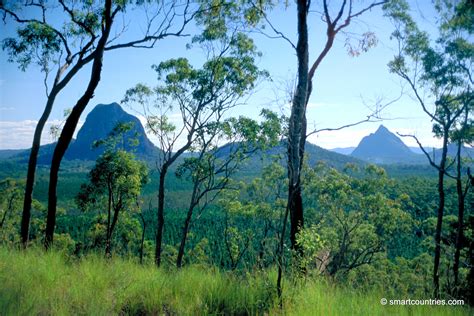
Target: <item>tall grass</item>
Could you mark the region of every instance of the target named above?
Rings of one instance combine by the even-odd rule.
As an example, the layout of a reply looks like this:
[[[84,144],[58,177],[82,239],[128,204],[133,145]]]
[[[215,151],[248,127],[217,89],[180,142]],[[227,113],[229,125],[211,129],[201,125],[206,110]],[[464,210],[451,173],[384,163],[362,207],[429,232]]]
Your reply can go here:
[[[44,253],[39,250],[31,250],[20,252],[0,248],[0,314],[13,315],[34,315],[41,314],[68,315],[159,314],[195,315],[200,314],[256,314],[261,311],[270,309],[273,305],[272,288],[264,277],[238,277],[219,272],[215,269],[191,267],[180,270],[157,269],[152,266],[141,266],[133,262],[118,258],[106,260],[98,256],[92,256],[76,261],[67,261],[63,256],[54,252]]]
[[[71,259],[56,252],[45,252],[35,249],[21,252],[0,247],[0,314],[11,315],[185,315],[226,315],[231,314],[238,315],[273,314],[306,315],[469,315],[473,311],[466,308],[456,307],[407,307],[381,306],[379,294],[357,292],[335,286],[324,280],[311,280],[297,284],[286,282],[283,309],[279,309],[274,288],[274,272],[243,275],[222,272],[210,267],[188,267],[181,270],[171,269],[157,269],[153,266],[141,266],[130,260],[118,258],[106,260],[99,256],[90,255],[82,259]]]
[[[474,311],[466,306],[429,306],[425,305],[413,306],[393,306],[381,304],[381,299],[428,299],[430,298],[408,297],[395,297],[383,295],[383,291],[378,291],[364,292],[351,289],[338,287],[325,281],[320,280],[318,281],[308,281],[301,285],[288,289],[289,292],[285,307],[285,314],[292,315],[349,315],[353,316],[362,315],[431,315],[473,315]]]

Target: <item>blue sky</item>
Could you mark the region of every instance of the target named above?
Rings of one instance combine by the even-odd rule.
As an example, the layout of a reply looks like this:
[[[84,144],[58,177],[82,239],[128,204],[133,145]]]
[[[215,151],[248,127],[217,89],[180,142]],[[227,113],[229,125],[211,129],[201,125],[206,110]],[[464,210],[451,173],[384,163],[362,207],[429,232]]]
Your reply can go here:
[[[307,112],[309,128],[335,127],[364,119],[370,112],[369,107],[379,98],[387,102],[400,95],[402,83],[396,76],[388,72],[387,64],[394,54],[395,43],[388,38],[393,28],[389,21],[382,18],[381,9],[376,9],[351,25],[350,32],[362,33],[370,30],[376,34],[379,42],[376,47],[358,57],[349,56],[345,47],[345,37],[341,34],[331,51],[321,65],[314,79],[314,89]],[[41,114],[46,100],[43,83],[43,76],[36,67],[29,67],[26,72],[20,71],[15,64],[8,63],[6,54],[1,50],[0,55],[0,149],[26,148],[30,146],[35,125]],[[101,83],[82,118],[82,122],[95,104],[117,102],[122,99],[126,90],[139,82],[147,83],[152,85],[156,83],[155,74],[149,66],[173,57],[188,57],[197,67],[205,59],[200,49],[187,50],[185,46],[191,38],[169,38],[159,42],[154,49],[126,49],[106,53]],[[274,80],[260,84],[256,92],[249,98],[248,102],[233,111],[234,115],[244,114],[255,118],[263,107],[279,111],[281,107],[289,113],[285,98],[285,89],[296,76],[296,55],[290,45],[281,39],[270,39],[258,34],[252,34],[257,46],[263,55],[259,61],[260,68],[267,69]],[[337,132],[326,132],[311,136],[310,141],[326,148],[357,146],[362,137],[376,130],[381,123],[394,132],[415,134],[428,146],[438,145],[438,141],[431,136],[431,124],[417,103],[412,100],[409,95],[405,95],[397,102],[389,106],[382,114],[387,120],[380,123],[367,123]],[[87,83],[89,68],[85,67],[81,72],[59,96],[50,117],[50,124],[61,122],[64,109],[71,108],[83,92]],[[277,9],[268,16],[273,24],[296,43],[296,15],[294,5],[286,9]],[[310,17],[310,62],[315,59],[325,40],[325,28],[318,15],[314,13]],[[414,13],[419,16],[428,12],[429,1],[412,1]],[[0,39],[13,35],[16,27],[14,23],[0,26]],[[141,25],[134,12],[129,18],[131,25],[135,25],[131,35],[138,35]],[[53,141],[46,129],[43,136],[44,143]],[[430,24],[422,18],[422,22],[430,29]],[[406,144],[413,145],[409,140],[405,140]],[[125,109],[135,114],[132,109]]]

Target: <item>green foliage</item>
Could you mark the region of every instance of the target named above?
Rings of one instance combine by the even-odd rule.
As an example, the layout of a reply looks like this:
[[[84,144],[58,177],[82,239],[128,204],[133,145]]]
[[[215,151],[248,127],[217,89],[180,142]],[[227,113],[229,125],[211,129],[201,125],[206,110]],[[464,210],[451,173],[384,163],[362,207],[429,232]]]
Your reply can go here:
[[[400,236],[410,236],[414,228],[414,221],[410,214],[403,210],[400,202],[389,197],[384,191],[391,184],[383,169],[369,164],[364,171],[364,178],[356,178],[322,166],[307,172],[305,188],[311,201],[309,212],[312,218],[308,218],[310,222],[319,227],[317,231],[321,236],[325,251],[321,253],[320,261],[326,261],[328,272],[332,275],[339,273],[345,273],[362,265],[370,264],[374,261],[386,256],[386,251],[390,257],[403,255],[404,253],[406,239],[402,241]]]
[[[130,214],[121,213],[137,211],[141,190],[148,180],[148,173],[145,165],[135,159],[134,155],[121,149],[112,151],[115,136],[115,129],[109,141],[110,148],[103,153],[97,160],[96,164],[89,173],[89,184],[83,184],[76,198],[76,202],[80,209],[98,212],[95,221],[96,223],[88,233],[92,243],[91,248],[101,247],[105,236],[106,253],[110,255],[111,241],[114,231],[119,244],[127,251],[130,243],[137,244],[137,233],[140,229],[139,221],[130,219]],[[123,126],[118,126],[117,131],[120,135],[123,131]],[[119,215],[122,217],[116,230]],[[136,235],[129,235],[134,231]]]
[[[2,49],[7,51],[9,57],[8,61],[18,63],[19,67],[24,72],[33,60],[45,72],[49,71],[49,65],[60,52],[61,50],[61,39],[58,33],[49,25],[33,21],[17,29],[18,38],[7,38],[2,41]]]
[[[470,39],[472,28],[467,20],[472,22],[474,10],[466,9],[467,1],[435,1],[435,7],[440,18],[435,22],[440,32],[438,37],[435,41],[429,37],[428,33],[419,29],[415,21],[409,14],[409,6],[404,0],[388,1],[384,8],[387,16],[391,18],[395,25],[396,29],[391,36],[399,42],[399,52],[389,64],[389,69],[407,81],[426,112],[434,119],[433,132],[438,137],[442,137],[444,132],[450,129],[463,111],[466,106],[472,108],[471,104],[473,100],[472,83],[472,67],[474,59],[474,45]],[[436,106],[433,113],[429,113],[425,103],[429,102],[420,96],[423,88],[432,95],[432,101]]]
[[[82,186],[77,201],[79,206],[83,209],[93,206],[100,206],[103,201],[103,197],[109,188],[111,193],[115,195],[116,203],[121,203],[120,207],[124,209],[132,207],[135,200],[139,195],[142,187],[147,182],[147,173],[145,165],[135,160],[133,154],[120,150],[114,152],[108,151],[98,158],[96,164],[89,174],[89,179],[90,183]],[[99,203],[99,205],[94,204]]]
[[[19,228],[21,220],[22,194],[23,186],[15,180],[10,178],[0,181],[0,244],[13,244],[19,241]]]
[[[135,122],[130,122],[126,123],[120,122],[115,126],[105,139],[95,141],[93,144],[93,148],[97,148],[102,146],[106,148],[107,151],[112,151],[118,148],[125,149],[127,144],[130,148],[138,145],[137,135],[130,136],[125,133],[129,132],[134,126]]]

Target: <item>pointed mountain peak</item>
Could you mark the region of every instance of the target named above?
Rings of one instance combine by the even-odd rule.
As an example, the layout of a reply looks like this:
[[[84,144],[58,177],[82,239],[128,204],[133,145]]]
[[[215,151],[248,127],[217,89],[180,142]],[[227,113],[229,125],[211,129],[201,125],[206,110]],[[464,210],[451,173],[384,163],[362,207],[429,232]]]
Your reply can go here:
[[[132,129],[124,134],[125,138],[136,138],[140,144],[136,148],[126,145],[126,150],[133,150],[139,156],[152,156],[156,153],[156,149],[147,136],[143,127],[138,118],[128,113],[117,103],[114,102],[109,104],[97,104],[87,116],[84,124],[78,132],[76,141],[68,148],[67,158],[72,159],[83,159],[94,160],[103,152],[104,148],[92,148],[94,142],[101,139],[105,139],[108,135],[118,123],[133,123]]]
[[[358,158],[371,162],[378,163],[396,163],[400,162],[402,163],[410,161],[414,159],[414,155],[416,156],[403,142],[398,136],[391,132],[384,126],[380,125],[376,131],[376,132],[364,137],[351,155]]]
[[[375,134],[384,133],[391,133],[385,126],[381,124],[377,130],[376,130]]]

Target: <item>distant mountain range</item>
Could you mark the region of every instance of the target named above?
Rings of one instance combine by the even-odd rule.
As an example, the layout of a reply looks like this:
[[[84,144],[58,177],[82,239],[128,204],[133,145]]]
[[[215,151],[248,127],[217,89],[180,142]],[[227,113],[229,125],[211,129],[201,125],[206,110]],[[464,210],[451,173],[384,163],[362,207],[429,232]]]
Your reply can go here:
[[[318,162],[322,162],[329,166],[339,169],[343,169],[346,164],[351,163],[361,166],[367,164],[366,162],[354,157],[349,156],[333,152],[329,150],[320,147],[306,141],[305,150],[305,154],[307,158],[306,163],[313,168]],[[287,140],[281,140],[278,145],[264,151],[257,151],[246,161],[241,169],[245,172],[246,171],[252,172],[256,170],[260,170],[273,159],[283,165],[286,165],[287,157]],[[219,148],[216,154],[223,157],[229,154],[229,152],[235,150],[234,146],[239,146],[239,144],[227,144]]]
[[[66,153],[65,160],[95,160],[103,152],[103,148],[93,148],[94,142],[105,138],[119,122],[124,123],[132,123],[133,128],[124,135],[125,140],[133,137],[138,140],[138,146],[132,148],[127,141],[123,142],[125,150],[132,150],[141,160],[155,161],[161,151],[149,140],[139,119],[123,110],[118,103],[99,104],[89,113],[84,124],[77,134],[77,139],[73,140]],[[339,148],[328,150],[307,142],[306,148],[307,162],[310,166],[314,166],[318,161],[323,161],[330,166],[341,168],[348,163],[362,165],[367,163],[386,164],[397,164],[414,165],[427,164],[427,160],[424,154],[414,152],[416,148],[411,148],[405,145],[401,139],[381,124],[375,132],[363,138],[357,147]],[[270,156],[279,156],[280,163],[285,164],[287,147],[286,142],[281,140],[280,144],[263,152],[257,152],[255,156],[251,158],[246,167],[255,170],[267,163]],[[29,150],[0,150],[0,159],[5,159],[28,162]],[[38,164],[50,164],[55,143],[41,146],[38,160]],[[463,156],[474,157],[474,148],[463,148]],[[440,149],[426,148],[437,160],[441,154]],[[218,155],[225,155],[229,150],[231,144],[226,144],[218,151]],[[456,151],[456,145],[449,145],[449,153],[452,157]]]
[[[138,118],[124,111],[119,104],[115,103],[109,104],[98,104],[88,115],[84,124],[79,131],[75,140],[73,140],[65,155],[65,160],[95,160],[105,150],[101,148],[93,148],[94,142],[105,138],[119,122],[124,123],[133,122],[133,129],[125,134],[124,139],[134,137],[138,139],[139,145],[132,148],[125,143],[125,149],[133,150],[137,157],[144,160],[154,161],[157,158],[160,151],[148,138],[142,125]],[[331,166],[341,168],[347,163],[365,164],[366,163],[356,158],[336,153],[307,142],[306,149],[309,164],[314,165],[319,161],[324,161]],[[263,153],[257,153],[246,165],[246,169],[250,169],[254,170],[259,167],[268,162],[269,156],[281,155],[281,163],[285,164],[285,156],[287,148],[285,140],[279,144]],[[21,162],[28,162],[29,150],[0,150],[0,159],[4,158],[18,160]],[[50,164],[55,145],[54,143],[41,146],[38,161],[39,164]],[[221,147],[219,154],[224,155],[229,149],[230,144]]]
[[[346,155],[351,155],[351,154],[354,150],[357,147],[340,147],[338,148],[334,148],[328,150],[341,154]]]
[[[338,148],[334,148],[328,149],[331,151],[342,154],[347,155],[351,155],[353,151],[354,151],[356,147],[336,147]],[[408,148],[414,153],[419,154],[423,154],[422,150],[418,147],[414,147],[410,146]],[[425,150],[429,151],[427,152],[432,152],[433,149],[437,149],[433,147],[426,147]]]
[[[376,131],[363,138],[357,147],[337,148],[331,149],[331,151],[358,158],[367,162],[379,164],[427,164],[427,159],[425,155],[419,147],[409,147],[395,134],[391,132],[384,126],[380,125]],[[430,147],[424,148],[429,155],[437,162],[441,154],[441,149]],[[461,151],[462,156],[474,158],[474,148],[467,147],[463,147]],[[448,146],[448,155],[452,157],[456,155],[457,147],[454,143]]]

